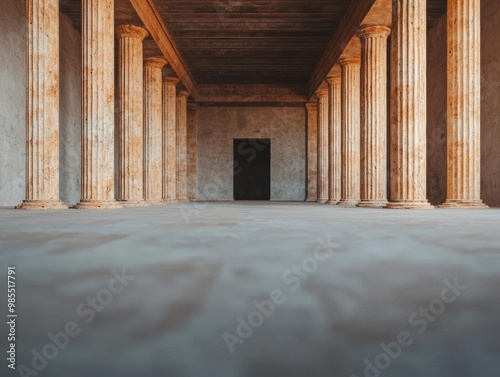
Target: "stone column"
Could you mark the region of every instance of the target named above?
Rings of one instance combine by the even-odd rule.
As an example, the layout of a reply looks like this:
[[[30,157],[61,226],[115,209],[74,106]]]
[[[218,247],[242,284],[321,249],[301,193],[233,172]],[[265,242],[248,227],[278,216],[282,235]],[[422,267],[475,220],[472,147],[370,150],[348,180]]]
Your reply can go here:
[[[15,208],[24,209],[64,209],[68,207],[60,201],[59,192],[59,20],[59,0],[27,0],[27,22],[28,26],[27,41],[27,54],[26,71],[27,75],[26,148],[26,181],[25,200]]]
[[[174,77],[165,77],[163,80],[163,198],[166,203],[175,203],[177,200],[177,134],[176,111],[177,106],[176,89],[179,79]]]
[[[162,173],[163,175],[162,162],[163,158],[162,143],[163,134],[162,91],[162,69],[167,62],[165,59],[157,57],[151,57],[144,60],[144,198],[150,204],[164,204],[162,188],[163,180]]]
[[[311,202],[316,202],[318,198],[317,193],[317,163],[318,159],[317,154],[317,143],[318,137],[317,128],[318,116],[317,112],[318,106],[316,102],[314,103],[306,103],[307,119],[307,196],[306,201]]]
[[[341,87],[342,97],[341,106],[342,110],[341,137],[342,152],[341,153],[342,164],[341,175],[341,199],[338,205],[355,205],[359,203],[360,195],[360,58],[345,58],[339,61],[342,68],[342,83]]]
[[[189,201],[196,201],[197,197],[197,140],[198,118],[198,112],[199,106],[195,103],[188,103],[187,110],[187,193]]]
[[[328,199],[328,150],[329,152],[328,143],[328,89],[319,89],[316,93],[318,100],[318,131],[317,154],[317,203],[326,203]]]
[[[405,209],[427,209],[432,208],[426,198],[426,4],[426,0],[393,0],[393,15],[391,45],[391,178],[391,200],[386,208]]]
[[[180,90],[177,95],[176,117],[177,129],[177,199],[181,202],[188,202],[187,191],[187,97],[189,97],[189,93],[184,90]]]
[[[75,208],[80,209],[94,209],[117,208],[121,207],[114,199],[114,96],[114,0],[82,0],[82,33],[83,55],[82,115],[82,198]]]
[[[390,28],[383,26],[363,26],[358,33],[361,41],[361,187],[360,191],[361,201],[357,206],[364,207],[383,207],[387,205],[387,38],[390,33]]]
[[[336,75],[327,77],[328,89],[329,94],[328,107],[329,139],[329,173],[328,171],[329,183],[328,204],[337,204],[341,198],[341,119],[341,75]]]
[[[483,203],[480,196],[480,104],[481,81],[480,76],[480,51],[481,47],[480,38],[480,0],[447,0],[447,37],[448,49],[447,70],[448,74],[447,119],[447,201],[440,207],[449,208],[488,208]]]
[[[119,188],[118,201],[127,206],[138,206],[145,205],[143,184],[144,152],[144,145],[143,141],[144,131],[143,75],[143,41],[149,34],[144,28],[133,25],[122,25],[115,28],[118,40],[118,75],[119,97],[119,153],[118,158],[119,172]]]

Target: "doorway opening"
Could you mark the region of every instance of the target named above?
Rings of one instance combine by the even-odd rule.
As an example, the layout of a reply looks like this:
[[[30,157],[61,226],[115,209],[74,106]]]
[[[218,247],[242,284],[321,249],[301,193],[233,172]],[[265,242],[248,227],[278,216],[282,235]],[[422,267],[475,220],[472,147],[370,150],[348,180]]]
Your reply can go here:
[[[233,190],[234,200],[270,200],[271,182],[271,139],[234,139],[233,146]]]

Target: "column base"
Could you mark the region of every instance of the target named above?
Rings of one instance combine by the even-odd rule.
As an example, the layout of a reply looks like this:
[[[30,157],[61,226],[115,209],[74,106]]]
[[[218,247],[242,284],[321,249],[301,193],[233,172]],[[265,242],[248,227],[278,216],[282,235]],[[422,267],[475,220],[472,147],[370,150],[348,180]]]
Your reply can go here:
[[[187,198],[180,198],[176,201],[179,203],[186,203],[191,201],[186,197]]]
[[[91,209],[89,210],[96,209],[119,209],[124,207],[117,202],[113,200],[112,201],[96,200],[86,200],[82,199],[80,202],[73,207],[71,208],[78,209]]]
[[[337,205],[344,206],[356,206],[360,201],[357,199],[341,199],[337,204]]]
[[[16,209],[31,210],[59,210],[68,209],[69,207],[60,200],[24,200],[23,202],[15,207]]]
[[[392,201],[388,203],[387,204],[384,208],[391,209],[409,209],[422,210],[435,209],[435,207],[428,203],[427,199],[422,201],[416,200],[414,201],[410,200],[404,201],[406,200],[402,200],[400,201]]]
[[[317,198],[315,197],[308,197],[306,200],[306,202],[317,202]]]
[[[317,201],[317,203],[324,204],[326,204],[328,200],[327,198],[318,198]]]
[[[166,199],[162,202],[165,204],[174,204],[178,203],[178,200],[174,199]]]
[[[490,208],[481,201],[483,200],[472,200],[452,199],[448,199],[442,204],[438,206],[439,208],[448,209],[488,209]]]
[[[148,201],[141,200],[118,200],[118,203],[124,207],[138,207],[149,206],[152,205],[147,202]]]
[[[357,207],[372,208],[378,208],[385,207],[388,203],[388,201],[386,200],[361,200],[357,205]]]
[[[161,199],[159,200],[147,200],[145,201],[146,205],[156,206],[157,205],[163,205],[167,203],[163,200]]]
[[[331,205],[336,205],[338,204],[340,200],[338,199],[330,199],[325,203]]]

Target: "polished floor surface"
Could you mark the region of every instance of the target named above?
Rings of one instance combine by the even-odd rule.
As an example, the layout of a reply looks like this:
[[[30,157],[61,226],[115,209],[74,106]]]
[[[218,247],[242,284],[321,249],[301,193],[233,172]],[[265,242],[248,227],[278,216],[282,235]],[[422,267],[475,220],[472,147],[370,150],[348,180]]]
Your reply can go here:
[[[17,366],[23,368],[11,374],[4,359],[0,375],[66,377],[333,377],[371,376],[424,377],[495,377],[500,372],[500,209],[411,211],[351,208],[305,203],[222,202],[181,204],[105,211],[84,211],[28,212],[0,208],[0,309],[7,313],[7,266],[16,266],[17,302]],[[7,343],[7,325],[2,326],[2,345]]]

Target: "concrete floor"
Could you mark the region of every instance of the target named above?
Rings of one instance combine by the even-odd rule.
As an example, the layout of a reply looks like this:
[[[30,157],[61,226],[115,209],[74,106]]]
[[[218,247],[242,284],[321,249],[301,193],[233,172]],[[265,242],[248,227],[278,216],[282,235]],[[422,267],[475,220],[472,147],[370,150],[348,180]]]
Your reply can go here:
[[[37,373],[11,371],[2,364],[1,375],[68,377],[166,377],[348,377],[357,376],[438,377],[483,377],[499,375],[500,362],[500,208],[483,211],[446,210],[416,211],[346,208],[308,203],[196,203],[105,211],[28,212],[0,209],[1,311],[6,314],[6,266],[16,266],[18,324],[17,362]],[[258,313],[254,302],[263,303],[267,316]],[[58,335],[59,346],[52,335],[65,331],[74,336]],[[2,326],[2,344],[6,344],[7,328]],[[270,295],[276,300],[271,313]],[[114,278],[124,272],[131,277]]]

